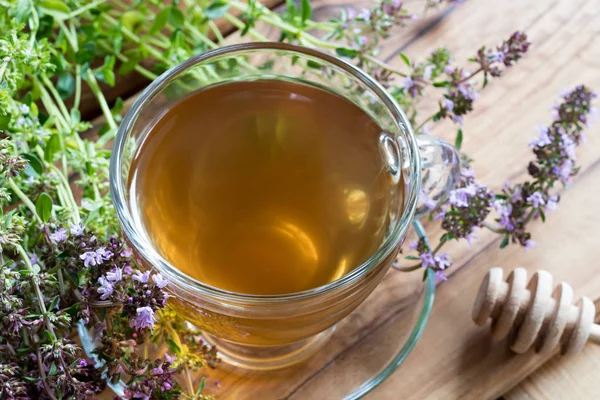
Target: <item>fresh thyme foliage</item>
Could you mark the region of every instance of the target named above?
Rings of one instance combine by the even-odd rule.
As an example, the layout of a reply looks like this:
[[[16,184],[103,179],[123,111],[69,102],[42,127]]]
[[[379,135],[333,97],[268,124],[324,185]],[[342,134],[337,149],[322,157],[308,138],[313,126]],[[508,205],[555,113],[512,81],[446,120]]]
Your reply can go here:
[[[116,85],[118,75],[136,72],[151,80],[170,67],[194,55],[223,45],[223,38],[214,20],[222,18],[256,41],[268,40],[256,27],[263,23],[279,29],[281,40],[323,49],[351,60],[378,79],[402,105],[419,133],[426,131],[427,123],[449,118],[459,125],[475,104],[478,91],[527,52],[529,44],[524,33],[518,32],[492,50],[482,47],[472,59],[474,73],[455,63],[447,48],[435,49],[424,61],[413,61],[402,53],[403,68],[392,67],[378,58],[380,44],[415,17],[398,0],[381,0],[370,9],[342,11],[339,18],[324,22],[312,20],[310,1],[288,2],[285,13],[275,13],[256,1],[216,0],[211,2],[138,0],[128,4],[120,0],[0,0],[0,163],[0,250],[0,397],[8,399],[91,398],[104,389],[107,381],[125,381],[125,397],[147,399],[202,398],[203,383],[194,386],[189,371],[216,365],[216,355],[185,322],[165,306],[168,284],[160,275],[141,271],[124,242],[108,195],[108,161],[111,154],[106,145],[115,137],[124,104],[119,98],[110,105],[101,90],[101,84]],[[439,279],[449,265],[448,256],[437,251],[451,239],[472,239],[473,228],[483,226],[493,204],[498,212],[498,227],[488,226],[505,237],[504,246],[512,241],[526,246],[531,243],[525,224],[555,206],[559,198],[548,191],[557,180],[566,184],[575,173],[573,148],[582,141],[582,130],[591,111],[590,102],[594,96],[586,87],[578,87],[556,108],[557,118],[531,146],[537,159],[528,166],[532,181],[507,187],[492,200],[492,192],[473,180],[472,170],[465,164],[462,182],[442,208],[432,210],[431,219],[440,219],[446,232],[433,251],[423,239],[415,245],[420,263],[409,269],[434,268]],[[106,123],[96,129],[100,140],[90,141],[80,135],[92,126],[81,119],[80,106],[86,91],[95,97]],[[88,358],[77,344],[77,321],[82,321],[93,333],[97,343],[96,359]],[[438,93],[439,109],[428,117],[417,112],[426,92]],[[169,352],[157,360],[143,356],[149,344],[168,344]],[[429,0],[428,8],[459,1]],[[459,127],[456,143],[459,148],[463,133]],[[479,87],[474,78],[484,78]]]

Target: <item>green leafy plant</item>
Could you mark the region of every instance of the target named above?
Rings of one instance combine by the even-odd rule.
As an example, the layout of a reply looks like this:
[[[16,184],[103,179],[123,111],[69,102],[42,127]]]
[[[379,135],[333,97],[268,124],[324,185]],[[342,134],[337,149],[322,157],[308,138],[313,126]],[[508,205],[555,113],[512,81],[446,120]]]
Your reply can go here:
[[[256,1],[216,0],[212,2],[137,0],[127,4],[121,0],[0,0],[0,173],[0,265],[0,397],[7,399],[31,399],[93,398],[109,384],[122,383],[124,398],[170,399],[175,398],[203,399],[203,382],[195,386],[189,374],[197,368],[215,367],[216,354],[166,306],[166,281],[159,275],[137,270],[131,252],[122,239],[108,190],[109,143],[115,136],[125,105],[121,99],[109,102],[101,88],[117,85],[119,76],[134,72],[150,80],[187,58],[225,44],[215,20],[224,20],[255,41],[268,41],[258,28],[259,24],[271,25],[280,33],[279,40],[322,49],[348,59],[374,76],[404,108],[418,134],[426,131],[427,124],[450,118],[458,125],[473,108],[478,90],[500,76],[529,50],[526,34],[517,32],[493,49],[481,48],[471,60],[474,73],[452,63],[452,56],[446,48],[435,49],[424,61],[416,62],[399,53],[403,68],[395,68],[378,58],[380,44],[396,30],[414,18],[398,1],[382,0],[369,9],[341,11],[340,17],[329,21],[313,21],[310,1],[288,2],[285,11],[278,14]],[[550,191],[556,182],[567,183],[576,172],[574,151],[591,109],[592,93],[582,86],[565,95],[552,125],[531,145],[536,158],[528,167],[532,180],[508,187],[495,194],[475,181],[466,156],[462,182],[445,205],[431,204],[430,219],[441,219],[445,233],[433,250],[426,236],[414,245],[419,263],[403,270],[433,268],[442,280],[449,263],[447,256],[438,252],[443,244],[456,239],[470,239],[476,228],[486,227],[505,236],[503,246],[513,242],[529,247],[532,241],[525,225],[555,206],[559,198]],[[105,123],[95,127],[80,117],[83,94],[90,92],[100,108]],[[79,328],[92,331],[98,345],[90,358],[78,343]],[[418,113],[425,92],[439,93],[438,109],[431,116]],[[146,356],[148,344],[167,343],[170,352],[155,360]],[[494,206],[498,212],[497,226],[484,221]],[[460,149],[464,131],[458,126],[455,144]],[[87,140],[85,133],[94,127],[98,140]],[[428,6],[438,6],[442,1],[429,1]]]

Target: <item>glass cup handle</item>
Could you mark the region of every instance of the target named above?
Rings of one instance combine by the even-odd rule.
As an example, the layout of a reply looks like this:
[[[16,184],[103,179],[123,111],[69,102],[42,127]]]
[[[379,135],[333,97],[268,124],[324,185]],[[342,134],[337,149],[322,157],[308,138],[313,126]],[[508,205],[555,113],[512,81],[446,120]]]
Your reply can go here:
[[[420,218],[432,209],[440,205],[447,200],[449,194],[456,186],[460,178],[460,157],[458,151],[450,144],[445,141],[433,136],[425,135],[418,135],[416,138],[420,153],[422,169],[422,180],[421,191],[415,217]]]

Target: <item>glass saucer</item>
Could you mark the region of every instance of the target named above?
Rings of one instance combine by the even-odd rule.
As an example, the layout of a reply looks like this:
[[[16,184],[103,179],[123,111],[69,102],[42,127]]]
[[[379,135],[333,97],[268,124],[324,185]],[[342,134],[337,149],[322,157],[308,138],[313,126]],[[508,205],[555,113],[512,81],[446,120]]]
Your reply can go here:
[[[261,371],[252,371],[241,369],[222,361],[214,369],[204,368],[193,375],[195,388],[202,378],[206,380],[202,394],[211,395],[218,399],[359,399],[372,391],[397,370],[413,349],[420,337],[428,320],[433,303],[435,291],[435,279],[433,271],[427,270],[424,275],[418,271],[412,272],[403,272],[391,269],[370,296],[356,310],[341,321],[323,346],[308,360],[279,370]],[[93,345],[86,330],[80,326],[82,345],[88,354],[92,353]],[[123,385],[109,385],[113,392],[120,396],[123,392]],[[160,354],[165,352],[167,348],[155,349]],[[184,380],[178,379],[184,388]]]

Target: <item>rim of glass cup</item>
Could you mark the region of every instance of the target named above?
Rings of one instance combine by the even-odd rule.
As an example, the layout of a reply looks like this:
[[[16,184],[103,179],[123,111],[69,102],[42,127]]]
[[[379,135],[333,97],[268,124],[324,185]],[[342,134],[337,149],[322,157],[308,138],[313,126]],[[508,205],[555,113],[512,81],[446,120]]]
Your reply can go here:
[[[276,303],[305,300],[326,294],[349,286],[375,267],[397,246],[413,220],[417,204],[421,180],[421,161],[414,133],[406,115],[397,103],[378,82],[357,67],[342,59],[312,48],[276,42],[234,44],[207,51],[170,68],[145,88],[127,112],[117,132],[112,151],[110,163],[110,190],[117,217],[125,235],[138,252],[150,265],[166,275],[172,283],[217,299],[250,303]],[[333,66],[352,76],[369,88],[384,105],[393,118],[400,131],[405,133],[403,143],[406,147],[401,153],[409,157],[410,176],[404,210],[399,221],[384,242],[371,257],[353,270],[335,281],[315,288],[289,294],[261,295],[239,293],[221,289],[204,283],[182,272],[173,266],[157,252],[147,238],[138,231],[144,228],[137,227],[128,205],[126,192],[121,172],[121,163],[126,140],[141,112],[163,88],[174,80],[181,74],[198,65],[220,56],[261,51],[275,52],[280,51],[313,57]]]

